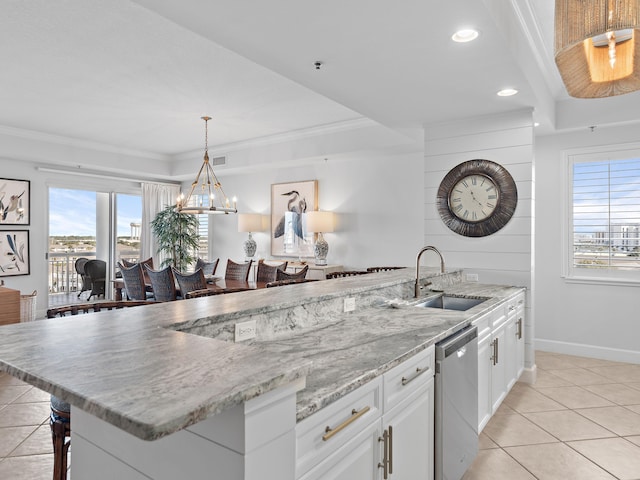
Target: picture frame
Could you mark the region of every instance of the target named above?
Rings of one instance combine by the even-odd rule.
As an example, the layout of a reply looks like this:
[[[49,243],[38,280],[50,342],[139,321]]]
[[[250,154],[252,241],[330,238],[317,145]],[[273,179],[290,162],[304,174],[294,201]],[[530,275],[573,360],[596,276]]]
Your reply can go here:
[[[30,261],[29,234],[29,230],[0,230],[0,278],[5,277],[23,275],[30,275]]]
[[[0,178],[0,225],[30,225],[30,180],[23,180],[4,178]]]
[[[301,181],[275,184],[271,184],[271,256],[282,256],[300,258],[314,257],[313,247],[314,241],[314,232],[306,232],[306,223],[305,212],[317,210],[318,204],[318,180]]]

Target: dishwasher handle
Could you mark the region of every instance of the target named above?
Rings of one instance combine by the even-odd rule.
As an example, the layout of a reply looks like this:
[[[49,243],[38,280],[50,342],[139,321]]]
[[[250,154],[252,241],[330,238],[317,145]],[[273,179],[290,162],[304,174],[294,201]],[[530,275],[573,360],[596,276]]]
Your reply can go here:
[[[441,360],[450,356],[455,353],[463,347],[473,341],[477,338],[477,326],[469,326],[460,331],[437,344],[435,350],[437,360]]]

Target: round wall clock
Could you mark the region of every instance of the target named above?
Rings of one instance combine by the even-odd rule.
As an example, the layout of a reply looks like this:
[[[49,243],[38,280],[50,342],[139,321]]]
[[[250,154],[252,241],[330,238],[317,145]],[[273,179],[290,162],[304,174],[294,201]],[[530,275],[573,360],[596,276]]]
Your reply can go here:
[[[449,171],[442,181],[438,189],[436,203],[439,215],[447,227],[458,234],[470,237],[478,237],[490,235],[501,229],[511,218],[515,211],[517,203],[517,190],[514,180],[506,169],[497,163],[488,160],[476,159],[459,164]]]

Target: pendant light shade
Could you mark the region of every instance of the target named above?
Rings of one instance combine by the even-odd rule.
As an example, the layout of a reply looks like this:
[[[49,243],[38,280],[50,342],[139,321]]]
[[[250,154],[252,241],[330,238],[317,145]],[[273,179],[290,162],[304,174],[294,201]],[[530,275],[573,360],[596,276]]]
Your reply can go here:
[[[571,96],[579,98],[600,98],[624,94],[640,89],[640,0],[556,0],[555,11],[555,60],[567,90]]]

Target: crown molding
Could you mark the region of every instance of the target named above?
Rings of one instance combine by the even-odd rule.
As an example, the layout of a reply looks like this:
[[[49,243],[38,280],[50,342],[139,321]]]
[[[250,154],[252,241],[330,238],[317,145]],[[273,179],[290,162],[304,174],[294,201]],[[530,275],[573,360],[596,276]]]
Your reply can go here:
[[[30,130],[0,125],[0,135],[3,135],[54,144],[105,152],[154,160],[165,161],[172,161],[172,156],[132,149],[118,147],[111,145],[52,134]]]
[[[210,156],[225,156],[230,152],[294,141],[307,138],[371,127],[380,127],[379,123],[365,117],[359,117],[359,118],[306,128],[273,135],[223,144],[209,146],[209,150]],[[203,149],[197,149],[174,155],[171,159],[181,161],[190,160],[201,155]]]

